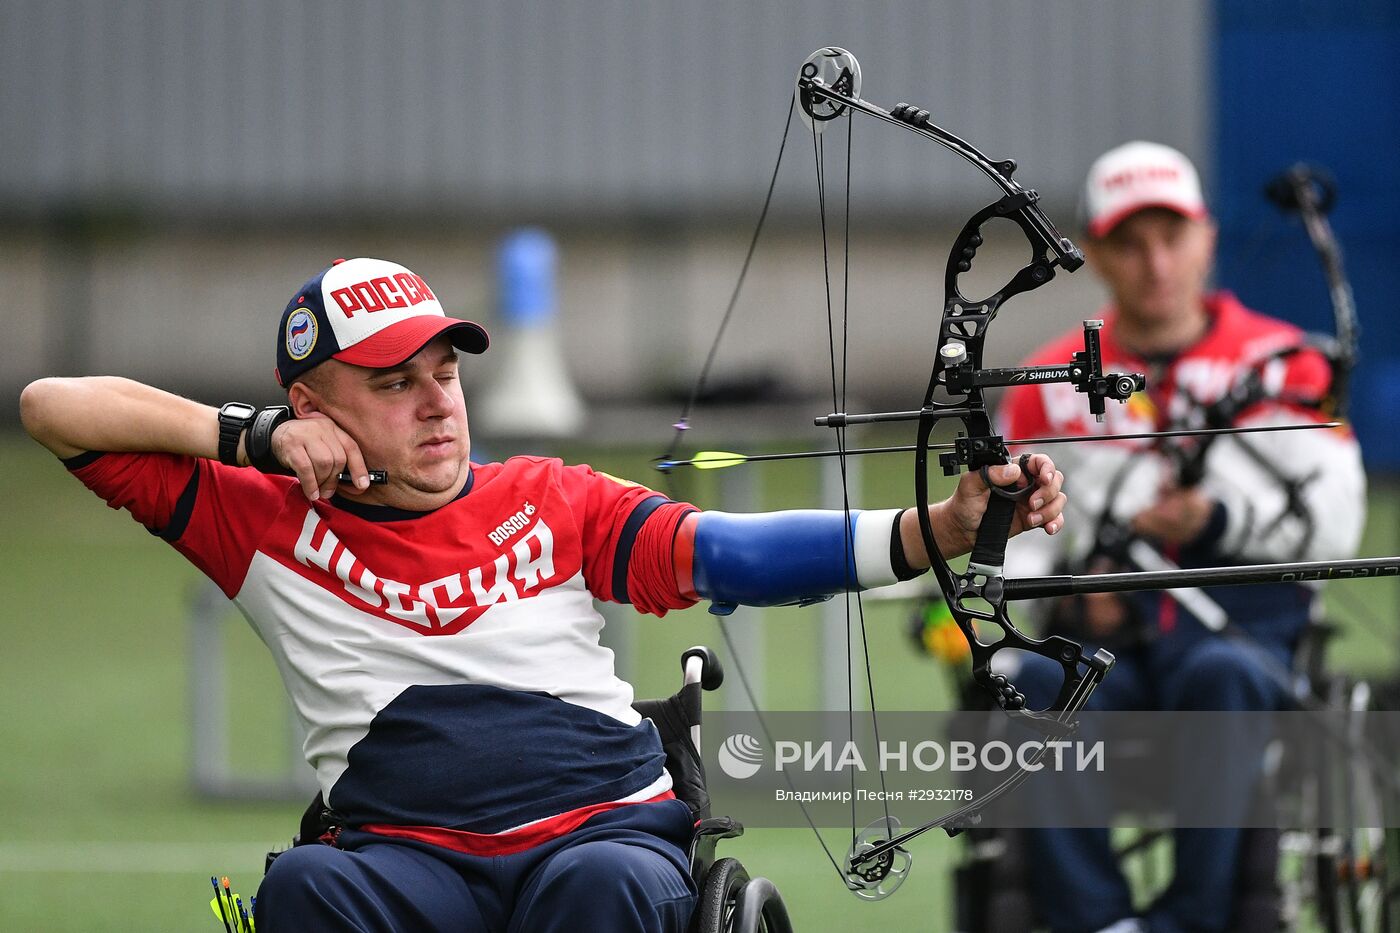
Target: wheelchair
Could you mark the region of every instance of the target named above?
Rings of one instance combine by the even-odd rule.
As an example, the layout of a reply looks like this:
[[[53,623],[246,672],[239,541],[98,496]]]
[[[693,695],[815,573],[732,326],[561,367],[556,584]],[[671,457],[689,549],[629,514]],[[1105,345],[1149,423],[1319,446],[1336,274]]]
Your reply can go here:
[[[1273,933],[1280,930],[1321,928],[1329,933],[1400,933],[1400,832],[1380,828],[1383,791],[1370,768],[1353,770],[1344,759],[1334,768],[1318,767],[1309,786],[1269,787],[1270,792],[1290,800],[1295,824],[1306,829],[1251,828],[1244,830],[1229,929],[1235,933]],[[954,929],[960,933],[1027,933],[1045,926],[1033,907],[1024,838],[1017,830],[971,829],[965,833],[966,843],[954,877]],[[1296,650],[1291,674],[1295,707],[1346,711],[1349,731],[1375,706],[1369,685],[1326,670],[1326,646],[1338,631],[1335,623],[1319,619],[1309,623]],[[1146,828],[1115,834],[1115,856],[1135,885],[1155,892],[1170,879],[1171,866],[1163,845],[1172,836],[1169,829]],[[1341,799],[1355,827],[1331,826],[1317,818],[1323,801]],[[1262,781],[1273,781],[1279,765],[1276,746],[1266,757]],[[980,696],[964,691],[963,706],[985,705]]]
[[[725,674],[716,654],[708,647],[694,646],[681,655],[683,678],[680,690],[668,698],[636,701],[633,706],[641,716],[652,721],[660,736],[675,795],[688,806],[695,821],[695,832],[689,847],[690,873],[699,894],[687,933],[791,933],[792,929],[785,903],[773,883],[764,877],[751,877],[737,858],[717,856],[718,841],[743,835],[743,825],[729,816],[712,817],[701,752],[700,729],[702,718],[702,691],[713,691],[721,685]],[[292,838],[292,847],[320,843],[334,825],[334,817],[319,792],[301,818],[298,834]],[[268,852],[264,872],[284,850]]]
[[[743,835],[743,825],[729,816],[712,817],[701,756],[702,691],[713,691],[723,683],[724,672],[718,658],[710,648],[696,645],[681,654],[683,682],[679,692],[665,699],[636,701],[633,705],[640,715],[652,721],[660,734],[674,791],[690,808],[697,825],[689,853],[691,875],[700,894],[690,928],[695,933],[791,933],[792,928],[784,902],[773,883],[764,877],[751,877],[736,858],[716,856],[718,840]]]

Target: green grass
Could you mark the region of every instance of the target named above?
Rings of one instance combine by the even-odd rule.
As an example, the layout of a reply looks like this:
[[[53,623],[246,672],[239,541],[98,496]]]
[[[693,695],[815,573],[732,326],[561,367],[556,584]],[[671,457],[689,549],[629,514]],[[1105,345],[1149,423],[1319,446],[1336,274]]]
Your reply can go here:
[[[254,892],[261,870],[261,853],[290,836],[304,803],[229,803],[197,799],[189,787],[188,604],[200,575],[180,557],[123,515],[104,508],[39,447],[16,435],[0,436],[0,474],[6,478],[0,593],[0,930],[215,930],[207,906],[209,874],[230,874],[244,894]],[[912,879],[895,897],[878,904],[859,903],[843,890],[808,830],[755,830],[721,847],[782,888],[799,929],[831,931],[878,929],[921,930],[949,927],[949,869],[959,846],[936,834],[915,843]],[[281,686],[260,644],[243,623],[232,618],[225,624],[236,719],[228,728],[241,770],[266,774],[280,767],[285,748]],[[950,686],[940,669],[906,648],[901,607],[887,604],[866,610],[881,709],[942,709],[951,705]],[[762,625],[767,649],[762,676],[771,708],[810,709],[818,697],[812,674],[816,660],[811,613],[783,609],[737,625]],[[639,695],[663,695],[676,688],[678,651],[698,642],[722,645],[712,616],[697,608],[660,619],[629,619],[641,665],[635,679]],[[1340,666],[1375,675],[1396,667],[1396,586],[1385,581],[1357,585],[1359,602],[1381,622],[1378,632],[1350,624],[1334,656]],[[810,471],[791,465],[761,470],[760,496],[766,508],[812,505],[816,493]],[[861,505],[878,508],[907,504],[910,484],[901,463],[867,461]],[[1365,554],[1395,553],[1400,499],[1392,489],[1378,489]],[[646,454],[588,451],[581,455],[608,471],[649,482]],[[679,492],[703,504],[715,503],[715,478],[697,475]],[[827,834],[838,855],[845,850],[841,831]]]

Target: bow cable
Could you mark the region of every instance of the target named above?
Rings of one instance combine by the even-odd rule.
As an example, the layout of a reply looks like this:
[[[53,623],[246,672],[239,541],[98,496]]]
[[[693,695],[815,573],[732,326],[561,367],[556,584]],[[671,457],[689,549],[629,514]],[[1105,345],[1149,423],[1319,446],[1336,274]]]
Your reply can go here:
[[[660,459],[664,461],[673,459],[685,432],[690,428],[689,419],[692,411],[705,387],[720,344],[736,307],[771,205],[796,103],[794,97],[790,102],[783,133],[764,201],[757,220],[738,276],[715,336],[693,387],[678,419],[672,426],[675,432],[665,454]]]
[[[797,99],[791,98],[782,136],[765,197],[734,287],[704,362],[681,413],[673,426],[674,432],[670,445],[658,462],[664,464],[673,461],[686,432],[690,427],[689,419],[705,387],[720,344],[736,308],[771,206],[791,127]],[[760,729],[769,747],[777,747],[772,732],[763,713],[755,699],[756,695],[724,615],[716,614],[715,621]],[[837,876],[849,887],[845,874],[797,791],[790,775],[784,770],[784,779],[807,824],[816,838]],[[674,485],[670,471],[664,470],[668,486],[674,495]],[[823,251],[826,252],[825,211],[823,200]],[[833,349],[833,401],[837,398],[835,391],[835,366]],[[828,315],[830,319],[830,284],[828,275]],[[848,693],[850,687],[848,646]],[[822,180],[819,172],[819,192]]]
[[[813,123],[812,130],[822,242],[829,354],[833,406],[843,410],[847,399],[849,346],[849,303],[851,159],[854,121],[847,119],[843,233],[843,275],[841,305],[841,345],[839,381],[836,348],[836,331],[832,295],[826,196],[824,136]],[[867,632],[861,594],[849,587],[844,594],[847,676],[848,738],[853,745],[855,740],[854,682],[851,618],[851,601],[854,596],[866,676],[866,682],[875,743],[879,747],[879,728]],[[842,489],[844,566],[854,567],[848,466],[846,458],[846,431],[839,427],[836,431],[837,453]],[[856,845],[857,831],[855,772],[851,771],[851,824],[852,846]],[[886,825],[890,823],[885,775],[880,769],[881,797]],[[849,580],[853,588],[859,581]]]

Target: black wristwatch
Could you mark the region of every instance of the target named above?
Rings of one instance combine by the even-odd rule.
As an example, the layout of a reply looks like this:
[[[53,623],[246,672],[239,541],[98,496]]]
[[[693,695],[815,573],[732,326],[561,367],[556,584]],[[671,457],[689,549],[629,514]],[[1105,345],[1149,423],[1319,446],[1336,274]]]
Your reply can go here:
[[[257,411],[251,404],[239,402],[229,402],[221,407],[218,414],[219,431],[218,450],[218,458],[222,464],[237,466],[237,453],[239,441],[246,429],[251,423]]]

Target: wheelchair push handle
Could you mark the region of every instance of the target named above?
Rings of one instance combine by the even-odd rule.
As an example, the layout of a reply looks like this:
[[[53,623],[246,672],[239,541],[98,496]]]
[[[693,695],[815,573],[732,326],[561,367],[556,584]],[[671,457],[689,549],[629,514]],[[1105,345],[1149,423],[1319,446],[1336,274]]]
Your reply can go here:
[[[724,670],[716,653],[708,646],[693,646],[685,651],[680,658],[685,684],[699,683],[704,691],[714,691],[722,685],[724,678]]]

